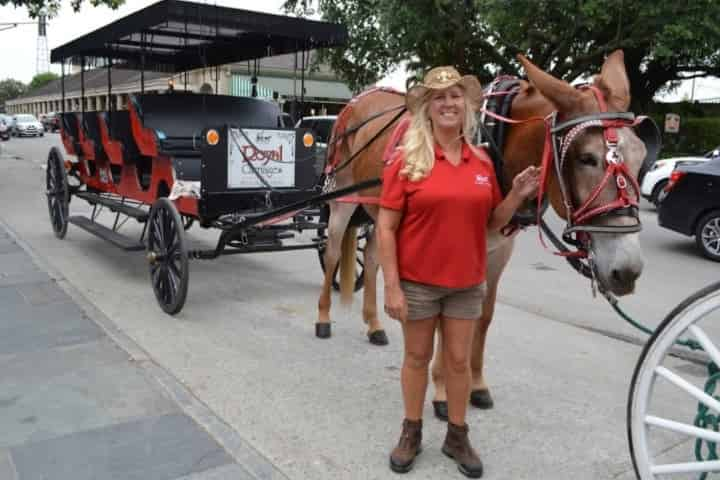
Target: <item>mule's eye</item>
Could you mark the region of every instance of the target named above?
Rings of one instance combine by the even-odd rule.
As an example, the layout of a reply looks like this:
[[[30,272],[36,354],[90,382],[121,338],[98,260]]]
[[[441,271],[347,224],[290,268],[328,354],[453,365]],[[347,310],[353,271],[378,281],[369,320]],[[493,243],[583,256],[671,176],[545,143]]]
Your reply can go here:
[[[584,153],[580,155],[579,160],[580,164],[587,166],[591,166],[594,167],[598,165],[598,162],[594,154],[588,153]]]

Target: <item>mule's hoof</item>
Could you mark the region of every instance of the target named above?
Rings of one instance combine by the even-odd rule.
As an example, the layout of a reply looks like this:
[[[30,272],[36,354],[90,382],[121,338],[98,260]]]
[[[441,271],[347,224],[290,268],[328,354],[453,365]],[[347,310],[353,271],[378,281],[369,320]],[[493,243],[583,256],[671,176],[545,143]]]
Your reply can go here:
[[[326,339],[331,337],[331,324],[329,323],[316,323],[316,337]]]
[[[377,330],[367,335],[370,343],[374,345],[381,346],[385,346],[389,344],[388,338],[384,330]]]
[[[447,401],[433,401],[432,403],[433,405],[435,417],[443,421],[448,421],[448,405]]]
[[[470,403],[477,408],[482,409],[489,409],[493,408],[494,404],[492,397],[488,389],[482,389],[480,390],[472,390],[470,397]]]

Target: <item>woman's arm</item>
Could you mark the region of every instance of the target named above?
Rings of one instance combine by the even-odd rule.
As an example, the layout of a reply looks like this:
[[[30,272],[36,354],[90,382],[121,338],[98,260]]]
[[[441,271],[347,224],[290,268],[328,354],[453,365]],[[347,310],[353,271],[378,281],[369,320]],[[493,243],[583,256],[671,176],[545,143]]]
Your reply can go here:
[[[396,235],[403,213],[399,211],[381,207],[379,212],[376,230],[378,243],[379,259],[383,274],[385,293],[385,311],[391,317],[404,322],[407,316],[407,304],[403,293],[400,287],[400,281],[397,262],[397,246]]]
[[[505,198],[493,211],[489,219],[487,229],[492,232],[498,231],[509,223],[513,215],[525,200],[536,194],[539,186],[540,168],[532,166],[526,169],[515,177],[513,181],[512,189]]]

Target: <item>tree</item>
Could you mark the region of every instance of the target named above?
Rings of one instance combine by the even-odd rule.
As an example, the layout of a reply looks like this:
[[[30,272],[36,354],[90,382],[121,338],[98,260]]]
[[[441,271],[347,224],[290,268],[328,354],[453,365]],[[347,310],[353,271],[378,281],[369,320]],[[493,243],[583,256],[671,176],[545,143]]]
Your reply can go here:
[[[23,94],[27,89],[26,85],[19,81],[12,79],[6,79],[1,81],[0,82],[0,105],[4,105],[7,100],[13,99]]]
[[[0,0],[0,6],[13,5],[16,7],[27,7],[29,14],[32,18],[36,18],[42,11],[52,15],[60,10],[61,0]],[[91,5],[95,7],[103,5],[116,9],[126,1],[124,0],[88,0]],[[85,0],[71,0],[70,4],[75,12],[79,11]]]
[[[323,57],[355,90],[386,74],[394,66],[405,60],[413,73],[433,65],[454,64],[464,71],[473,73],[486,81],[501,73],[518,75],[521,71],[514,54],[522,52],[539,66],[560,78],[570,81],[598,72],[606,54],[616,49],[623,49],[635,108],[644,109],[658,90],[671,88],[682,79],[720,74],[720,3],[715,0],[695,0],[689,3],[668,0],[504,0],[316,0],[323,19],[348,25],[350,39],[347,50],[335,49],[323,52]],[[287,0],[286,8],[302,15],[304,0]]]
[[[27,87],[28,91],[34,90],[43,86],[54,80],[59,78],[59,76],[52,72],[46,72],[35,75]]]

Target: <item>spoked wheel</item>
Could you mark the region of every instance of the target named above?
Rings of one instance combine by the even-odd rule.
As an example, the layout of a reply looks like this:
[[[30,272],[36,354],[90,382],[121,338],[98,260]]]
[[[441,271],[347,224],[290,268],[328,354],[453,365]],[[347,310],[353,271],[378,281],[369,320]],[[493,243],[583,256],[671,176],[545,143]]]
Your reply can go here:
[[[356,255],[356,276],[354,286],[354,291],[358,291],[362,289],[364,285],[364,277],[365,273],[364,264],[364,258],[363,258],[365,247],[367,243],[367,238],[370,226],[363,226],[358,232]],[[324,274],[326,270],[324,258],[326,248],[327,236],[325,229],[322,228],[317,230],[319,241],[319,247],[318,249],[319,261]],[[339,264],[335,269],[332,285],[334,290],[340,291],[339,276]]]
[[[48,156],[46,174],[46,192],[49,212],[51,223],[55,236],[60,239],[64,238],[67,232],[70,194],[63,156],[58,147],[53,147],[50,151]]]
[[[158,302],[163,310],[170,315],[178,313],[182,308],[185,302],[188,288],[189,272],[188,257],[182,220],[174,204],[166,198],[161,198],[156,201],[151,210],[148,222],[148,251],[147,255],[150,266],[150,273],[153,289]]]
[[[720,283],[716,283],[696,293],[675,308],[661,324],[645,346],[635,369],[631,385],[627,410],[629,442],[635,472],[640,479],[705,479],[710,472],[720,472],[720,461],[718,448],[720,441],[720,368]],[[705,350],[690,353],[680,356],[676,341],[694,342]]]

